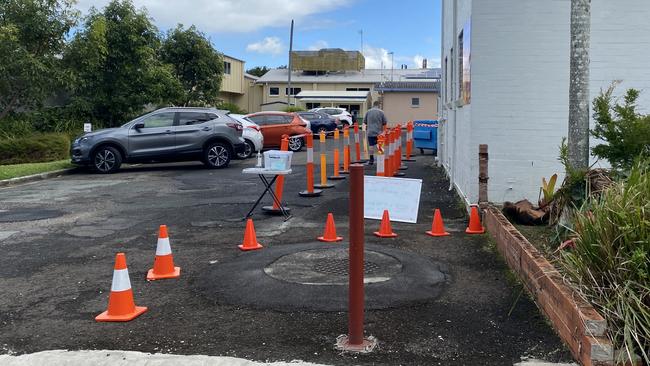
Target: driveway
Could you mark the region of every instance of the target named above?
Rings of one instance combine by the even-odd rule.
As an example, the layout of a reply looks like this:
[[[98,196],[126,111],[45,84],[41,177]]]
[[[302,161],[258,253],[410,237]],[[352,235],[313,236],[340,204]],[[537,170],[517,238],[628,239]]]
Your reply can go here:
[[[428,296],[387,303],[366,312],[366,333],[379,339],[379,348],[369,355],[343,355],[332,348],[338,335],[347,332],[347,312],[318,310],[309,296],[272,306],[237,300],[245,297],[219,295],[224,291],[257,292],[255,284],[232,286],[222,269],[248,259],[236,246],[242,242],[244,216],[262,189],[257,177],[241,175],[241,169],[253,165],[255,159],[235,162],[226,170],[207,170],[195,163],[129,167],[114,175],[79,174],[0,189],[0,341],[0,353],[28,353],[56,349],[85,350],[115,350],[238,357],[262,362],[300,360],[321,364],[484,365],[514,365],[524,356],[554,362],[571,360],[570,355],[534,305],[511,275],[485,235],[473,236],[464,235],[466,220],[459,198],[448,190],[449,183],[430,155],[418,157],[406,172],[408,177],[424,179],[418,224],[392,224],[399,238],[379,240],[372,235],[380,223],[366,220],[366,244],[379,252],[396,253],[439,265],[446,278]],[[257,211],[254,217],[258,238],[266,250],[286,253],[311,244],[321,233],[328,212],[334,212],[339,233],[347,239],[347,181],[342,181],[318,198],[302,198],[296,193],[304,189],[306,153],[294,155],[294,173],[287,177],[284,196],[294,216],[289,222]],[[136,304],[150,307],[148,312],[129,323],[95,323],[94,316],[106,309],[115,252],[126,252]],[[176,265],[182,267],[181,279],[149,282],[144,279],[153,262],[159,224],[168,225]],[[441,208],[450,237],[430,238],[423,233],[430,228],[433,208]],[[280,295],[268,290],[264,295],[270,299]],[[346,296],[343,288],[330,296]]]

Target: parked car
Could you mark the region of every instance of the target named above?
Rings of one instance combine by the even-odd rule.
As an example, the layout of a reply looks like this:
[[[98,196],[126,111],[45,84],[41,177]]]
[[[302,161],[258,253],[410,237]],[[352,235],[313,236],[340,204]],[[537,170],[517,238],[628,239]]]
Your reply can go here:
[[[236,154],[240,159],[246,159],[252,156],[254,152],[262,150],[264,145],[264,138],[260,128],[258,125],[247,118],[243,115],[237,114],[229,114],[229,116],[242,123],[243,128],[243,132],[242,136],[246,143],[246,147],[244,152]]]
[[[355,122],[356,118],[345,109],[336,107],[322,107],[320,108],[315,108],[310,110],[310,112],[320,112],[325,113],[333,117],[338,119],[342,124],[346,124],[350,126]]]
[[[302,118],[296,113],[274,112],[258,112],[244,116],[260,126],[261,131],[264,137],[264,147],[279,147],[281,143],[282,135],[287,135],[292,136],[303,135],[310,132],[309,125],[309,121]],[[289,139],[289,150],[296,152],[301,150],[304,145],[304,139],[301,137],[294,137]]]
[[[325,113],[321,112],[298,112],[298,115],[307,120],[310,121],[311,126],[311,130],[316,134],[322,132],[320,131],[327,132],[333,131],[337,129],[340,123],[341,122],[337,123],[337,119]]]
[[[137,118],[119,127],[99,130],[84,134],[73,141],[71,148],[72,163],[80,165],[91,165],[98,173],[115,173],[122,163],[200,160],[209,168],[223,168],[228,166],[233,155],[244,151],[246,145],[242,136],[242,124],[227,115],[227,111],[208,108],[174,108],[160,109]]]

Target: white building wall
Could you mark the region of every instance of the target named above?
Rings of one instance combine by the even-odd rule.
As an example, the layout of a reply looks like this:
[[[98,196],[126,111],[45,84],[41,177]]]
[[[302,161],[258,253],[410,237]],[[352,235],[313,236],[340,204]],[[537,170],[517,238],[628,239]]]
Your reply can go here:
[[[443,103],[445,95],[441,103],[442,115],[449,117],[442,124],[441,159],[457,188],[469,203],[477,202],[478,180],[478,144],[489,144],[489,200],[495,202],[511,201],[527,198],[533,202],[537,200],[542,178],[564,171],[557,159],[561,140],[567,133],[569,76],[570,0],[504,0],[482,1],[458,0],[456,28],[453,33],[453,0],[444,0],[442,62],[470,15],[472,22],[471,76],[472,84],[471,104],[460,107]],[[626,88],[633,87],[644,90],[640,98],[641,110],[650,110],[650,30],[650,0],[592,0],[591,100],[614,80],[623,80],[617,94],[622,94]],[[467,13],[467,4],[471,5],[471,14]],[[454,73],[458,73],[458,65],[454,65]]]

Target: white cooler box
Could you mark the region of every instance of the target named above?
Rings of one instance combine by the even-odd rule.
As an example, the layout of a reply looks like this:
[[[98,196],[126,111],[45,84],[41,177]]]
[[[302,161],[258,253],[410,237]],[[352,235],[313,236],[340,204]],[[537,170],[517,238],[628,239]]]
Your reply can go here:
[[[287,151],[270,150],[264,152],[264,168],[267,170],[277,171],[290,170],[291,168],[291,161],[293,152]]]

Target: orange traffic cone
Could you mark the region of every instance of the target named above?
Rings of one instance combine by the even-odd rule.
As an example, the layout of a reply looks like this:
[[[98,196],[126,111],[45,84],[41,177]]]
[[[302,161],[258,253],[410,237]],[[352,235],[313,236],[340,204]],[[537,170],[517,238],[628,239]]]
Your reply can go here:
[[[465,232],[469,234],[483,234],[485,231],[484,227],[482,226],[480,221],[480,217],[477,206],[471,206],[471,209],[469,225],[466,230]]]
[[[342,241],[342,237],[337,236],[334,218],[332,213],[328,213],[325,230],[323,236],[316,238],[320,241],[327,242],[333,242]]]
[[[238,246],[241,250],[246,251],[254,250],[263,248],[263,246],[259,243],[257,241],[253,220],[249,218],[247,221],[244,238],[244,240],[242,244]]]
[[[125,322],[133,319],[147,311],[148,307],[143,307],[135,306],[130,280],[126,263],[126,258],[124,253],[117,253],[115,262],[111,290],[108,303],[108,309],[94,318],[99,322]]]
[[[172,254],[166,225],[160,225],[155,258],[153,268],[148,271],[147,276],[148,281],[154,280],[176,278],[180,277],[180,267],[175,267]]]
[[[426,234],[427,234],[434,237],[446,236],[450,235],[449,233],[445,231],[443,220],[439,209],[435,209],[434,216],[432,224],[432,228],[431,231],[427,231]]]
[[[384,210],[383,213],[382,219],[379,232],[373,232],[376,236],[384,238],[388,238],[397,237],[397,234],[393,232],[391,226],[390,221],[389,214],[388,210]]]

